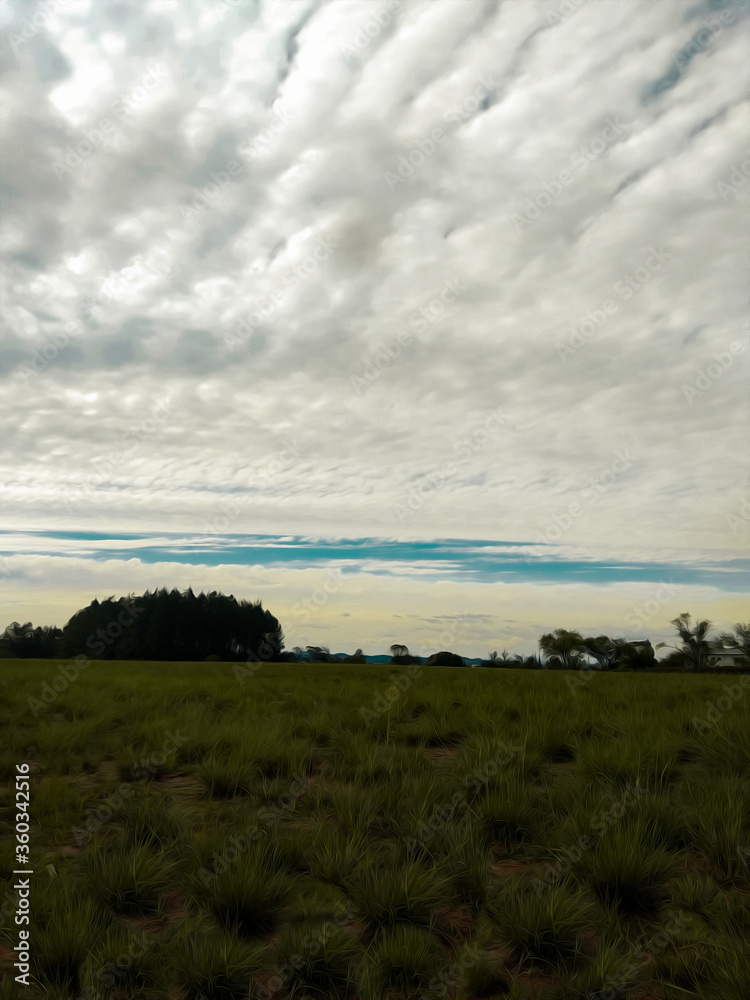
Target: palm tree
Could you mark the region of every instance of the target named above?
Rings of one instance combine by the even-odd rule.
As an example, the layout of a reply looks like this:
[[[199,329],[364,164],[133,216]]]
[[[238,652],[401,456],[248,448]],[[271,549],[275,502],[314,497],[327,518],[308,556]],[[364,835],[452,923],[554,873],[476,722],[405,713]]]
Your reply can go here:
[[[681,642],[681,646],[674,646],[682,655],[685,663],[689,669],[701,671],[712,665],[716,658],[711,656],[708,636],[713,627],[712,623],[707,620],[701,620],[692,625],[690,613],[686,612],[669,622],[676,628]],[[658,643],[657,648],[668,646],[668,643]]]
[[[539,641],[539,646],[542,652],[550,658],[548,665],[562,669],[576,669],[580,667],[583,653],[583,639],[580,633],[559,628],[552,633],[544,634]]]

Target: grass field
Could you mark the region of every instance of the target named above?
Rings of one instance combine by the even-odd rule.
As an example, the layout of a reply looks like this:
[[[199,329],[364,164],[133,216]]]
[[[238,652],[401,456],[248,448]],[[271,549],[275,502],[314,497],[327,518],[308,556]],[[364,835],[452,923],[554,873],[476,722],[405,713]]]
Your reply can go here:
[[[748,1000],[750,989],[750,689],[740,677],[616,674],[438,668],[273,664],[238,679],[224,664],[97,663],[66,681],[54,661],[7,661],[0,663],[0,909],[0,997],[91,998],[361,998],[547,998]],[[31,990],[15,983],[14,784],[17,763],[31,764]]]

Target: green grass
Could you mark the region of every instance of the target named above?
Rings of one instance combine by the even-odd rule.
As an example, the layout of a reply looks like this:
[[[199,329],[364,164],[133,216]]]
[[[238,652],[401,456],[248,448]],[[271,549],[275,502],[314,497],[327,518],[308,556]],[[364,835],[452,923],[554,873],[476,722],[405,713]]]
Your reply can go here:
[[[450,879],[433,869],[426,868],[417,861],[403,861],[396,858],[383,858],[373,855],[369,865],[360,867],[350,878],[347,886],[349,896],[361,916],[373,932],[402,923],[424,926],[432,926],[436,907],[450,898]]]
[[[586,929],[596,925],[599,914],[590,894],[569,882],[559,882],[540,897],[527,882],[515,878],[508,880],[501,890],[492,900],[488,910],[490,917],[497,928],[501,939],[512,947],[521,966],[539,967],[543,971],[573,964],[582,951],[581,935]]]
[[[172,941],[167,967],[170,979],[181,989],[186,1000],[259,1000],[263,994],[256,989],[259,974],[267,962],[267,949],[258,946],[252,947],[232,935],[220,934],[201,923],[182,925]]]
[[[164,893],[177,879],[179,867],[174,857],[164,850],[153,850],[150,844],[137,844],[130,849],[112,848],[104,838],[95,838],[88,846],[79,868],[82,882],[89,894],[103,906],[118,914],[131,915],[155,914],[161,911]]]
[[[192,894],[196,903],[204,902],[218,921],[225,929],[244,937],[257,937],[274,929],[281,910],[294,899],[301,887],[302,879],[297,873],[291,872],[278,842],[270,839],[257,842],[230,864],[228,870],[220,874],[207,886],[195,883]]]
[[[661,1000],[733,1000],[750,996],[750,696],[742,697],[705,733],[693,723],[722,693],[725,677],[597,673],[583,688],[569,688],[564,671],[425,669],[374,718],[366,713],[392,686],[392,666],[267,664],[240,685],[228,664],[94,663],[36,716],[27,703],[57,671],[50,661],[1,662],[3,747],[0,754],[0,942],[6,950],[16,944],[12,782],[17,761],[31,763],[33,977],[28,1000],[102,996],[102,1000],[245,1000],[334,997],[343,1000],[480,1000],[579,1000],[657,997]],[[5,950],[0,951],[0,1000],[21,1000]]]
[[[385,997],[391,997],[395,1000],[436,1000],[446,995],[440,975],[448,965],[445,955],[437,940],[427,929],[407,924],[400,924],[385,931],[375,946],[368,950],[364,960],[359,981],[360,992],[363,1000],[381,1000]]]
[[[283,930],[276,957],[285,974],[286,985],[292,997],[309,998],[325,997],[333,1000],[345,1000],[354,992],[356,967],[360,954],[356,939],[350,933],[330,922],[307,921],[300,925],[289,925]]]

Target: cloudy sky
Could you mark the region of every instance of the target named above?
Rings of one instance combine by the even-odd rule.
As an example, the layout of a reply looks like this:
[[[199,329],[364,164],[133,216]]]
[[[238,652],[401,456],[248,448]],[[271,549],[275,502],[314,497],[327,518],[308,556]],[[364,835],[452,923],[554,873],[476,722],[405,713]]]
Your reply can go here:
[[[399,640],[415,651],[532,651],[540,633],[560,626],[658,640],[672,635],[669,619],[686,610],[724,625],[749,619],[750,519],[750,172],[748,0],[107,0],[3,0],[0,10],[0,395],[0,628],[14,620],[60,625],[89,600],[162,586],[217,590],[264,602],[282,621],[288,646],[313,643],[377,654]]]

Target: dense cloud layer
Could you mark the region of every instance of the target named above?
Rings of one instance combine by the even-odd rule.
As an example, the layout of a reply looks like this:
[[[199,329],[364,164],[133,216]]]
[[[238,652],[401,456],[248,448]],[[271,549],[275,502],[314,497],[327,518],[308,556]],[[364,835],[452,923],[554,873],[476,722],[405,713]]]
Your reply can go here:
[[[3,527],[206,532],[222,518],[228,531],[548,541],[644,561],[660,548],[730,560],[748,544],[748,193],[750,186],[750,136],[746,128],[748,3],[626,0],[383,0],[234,0],[133,3],[52,0],[34,5],[7,0],[0,10],[3,134],[0,150],[0,370]]]

